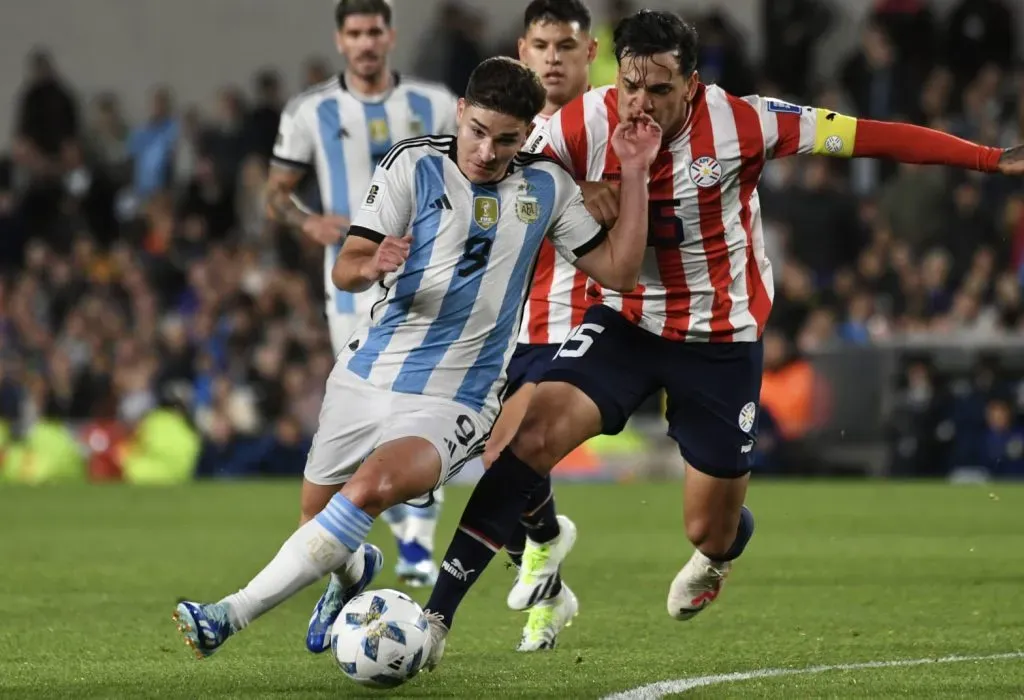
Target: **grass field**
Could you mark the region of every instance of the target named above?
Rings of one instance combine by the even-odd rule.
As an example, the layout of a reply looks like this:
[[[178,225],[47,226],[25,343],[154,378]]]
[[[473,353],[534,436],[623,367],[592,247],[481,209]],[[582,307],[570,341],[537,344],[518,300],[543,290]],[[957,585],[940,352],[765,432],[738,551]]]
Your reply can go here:
[[[663,609],[668,582],[691,552],[682,535],[679,490],[676,484],[566,485],[557,489],[560,510],[576,519],[581,535],[564,573],[581,600],[581,614],[553,652],[524,656],[513,651],[524,616],[503,606],[510,578],[502,554],[470,595],[458,619],[441,669],[418,677],[395,693],[400,696],[596,698],[659,681],[754,670],[964,655],[987,655],[1024,650],[1024,487],[921,484],[761,482],[752,489],[749,502],[757,517],[757,533],[717,603],[690,623],[675,623]],[[205,485],[174,490],[104,488],[0,489],[0,698],[379,697],[348,682],[326,657],[309,656],[303,646],[305,628],[319,585],[263,617],[209,661],[197,662],[179,640],[170,619],[176,596],[215,599],[238,588],[270,558],[293,528],[297,510],[297,483]],[[1024,697],[1024,661],[1019,658],[760,678],[690,690],[685,697],[803,698],[822,697]],[[438,545],[445,546],[468,492],[451,489]],[[381,523],[372,534],[390,560],[374,587],[392,587],[393,548]]]

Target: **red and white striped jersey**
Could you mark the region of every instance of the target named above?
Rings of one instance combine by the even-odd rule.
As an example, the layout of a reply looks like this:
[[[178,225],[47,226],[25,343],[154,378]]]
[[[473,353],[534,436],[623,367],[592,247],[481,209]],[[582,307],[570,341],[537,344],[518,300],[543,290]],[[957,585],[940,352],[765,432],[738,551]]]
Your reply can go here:
[[[853,149],[853,120],[829,112],[757,96],[738,98],[713,85],[700,85],[685,127],[663,146],[650,170],[650,233],[638,288],[630,293],[616,293],[592,283],[586,293],[590,303],[605,303],[648,331],[673,340],[696,342],[741,342],[758,340],[770,313],[774,292],[771,266],[766,256],[757,186],[766,159],[805,152],[848,157]],[[560,110],[544,128],[544,152],[560,161],[577,179],[617,181],[622,171],[609,139],[618,122],[616,87],[603,87],[589,91]]]
[[[572,328],[582,322],[583,315],[588,305],[586,291],[588,277],[560,256],[551,242],[545,239],[541,245],[528,298],[525,309],[518,342],[522,344],[562,344]],[[532,152],[541,151],[546,142],[543,129],[551,117],[538,114],[534,119],[530,137],[525,150]]]

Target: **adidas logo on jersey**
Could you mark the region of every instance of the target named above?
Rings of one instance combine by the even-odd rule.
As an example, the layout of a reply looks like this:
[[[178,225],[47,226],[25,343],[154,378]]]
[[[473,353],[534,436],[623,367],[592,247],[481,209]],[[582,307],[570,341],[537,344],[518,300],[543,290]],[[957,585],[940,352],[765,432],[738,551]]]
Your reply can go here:
[[[432,209],[447,210],[452,210],[452,206],[446,194],[433,201],[428,207]]]

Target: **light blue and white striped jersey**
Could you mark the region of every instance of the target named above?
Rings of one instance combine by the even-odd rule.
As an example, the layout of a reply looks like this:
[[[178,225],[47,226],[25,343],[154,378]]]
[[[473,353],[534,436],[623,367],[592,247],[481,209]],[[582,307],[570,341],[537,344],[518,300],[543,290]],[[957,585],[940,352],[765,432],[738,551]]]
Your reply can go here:
[[[305,169],[314,168],[319,190],[321,212],[351,218],[366,192],[375,167],[395,144],[406,139],[432,133],[455,134],[457,98],[445,86],[394,74],[392,90],[379,96],[367,97],[348,90],[342,73],[290,99],[282,114],[273,155],[275,165]],[[356,311],[353,295],[337,290],[331,282],[331,271],[340,249],[338,244],[326,250],[324,263],[325,285],[333,313],[350,314]]]
[[[581,192],[569,173],[547,157],[519,153],[504,180],[484,186],[470,183],[456,165],[454,137],[434,136],[399,143],[381,163],[354,220],[349,236],[362,236],[378,242],[389,236],[412,235],[411,251],[403,267],[378,284],[378,297],[367,326],[353,334],[354,342],[338,357],[351,371],[378,387],[397,392],[429,395],[454,400],[493,420],[499,409],[498,391],[504,386],[505,369],[513,351],[523,307],[541,242],[547,235],[562,256],[571,262],[603,242],[606,233],[585,209]]]

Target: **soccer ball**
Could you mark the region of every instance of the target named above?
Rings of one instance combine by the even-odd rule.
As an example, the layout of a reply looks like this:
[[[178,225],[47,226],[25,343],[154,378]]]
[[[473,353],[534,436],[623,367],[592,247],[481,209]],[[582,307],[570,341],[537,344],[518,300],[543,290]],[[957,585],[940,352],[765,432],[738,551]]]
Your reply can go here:
[[[332,653],[343,673],[360,685],[377,688],[393,688],[410,680],[420,671],[426,660],[430,638],[428,621],[421,607],[407,595],[395,590],[386,589],[365,592],[355,597],[344,606],[332,628],[331,637]]]

